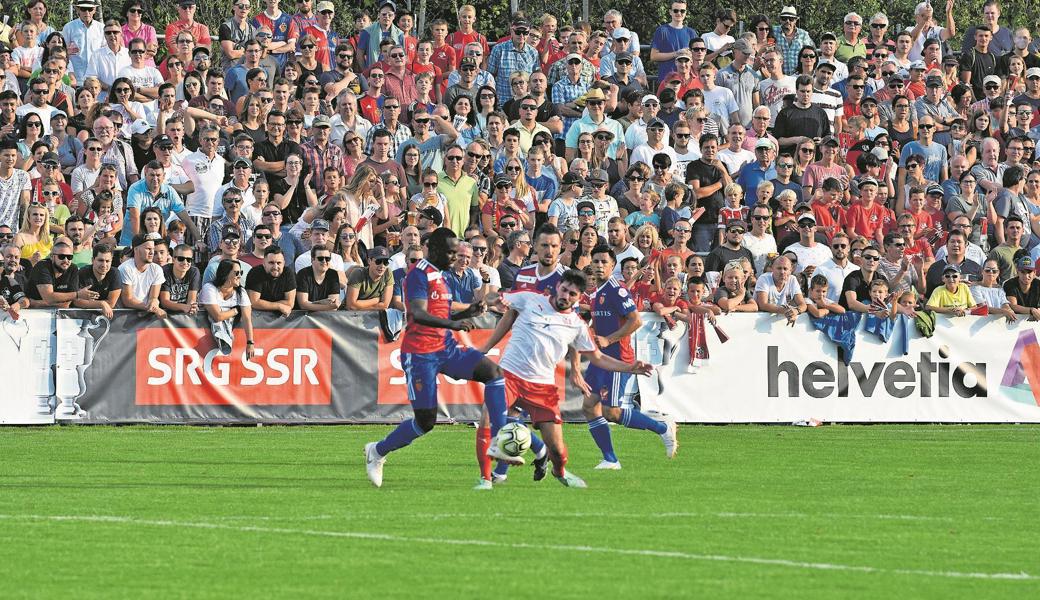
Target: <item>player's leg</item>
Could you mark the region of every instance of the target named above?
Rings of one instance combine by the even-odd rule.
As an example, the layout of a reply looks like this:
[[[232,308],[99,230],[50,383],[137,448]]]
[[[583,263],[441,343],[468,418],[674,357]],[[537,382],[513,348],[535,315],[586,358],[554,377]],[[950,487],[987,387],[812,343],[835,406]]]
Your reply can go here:
[[[535,432],[532,427],[531,436],[531,450],[534,456],[532,463],[533,467],[533,477],[534,481],[539,481],[543,479],[547,473],[547,469],[549,460],[545,443]],[[503,461],[499,461],[494,468],[493,479],[494,483],[500,483],[506,480],[508,474],[509,464]],[[524,423],[525,421],[522,411],[516,410],[515,405],[509,412],[507,418],[507,423]]]
[[[488,416],[489,434],[488,455],[499,460],[521,466],[526,463],[522,457],[512,457],[499,452],[497,446],[492,441],[506,421],[507,404],[506,381],[499,366],[475,350],[468,349],[463,351],[463,358],[458,361],[458,365],[463,365],[472,360],[473,362],[468,379],[484,383],[484,409]],[[444,371],[456,378],[460,376]],[[474,360],[473,355],[480,357]]]
[[[590,434],[602,454],[602,461],[597,465],[596,469],[616,470],[622,468],[614,449],[608,421],[604,416],[601,407],[601,398],[609,392],[609,373],[591,364],[585,372],[585,380],[592,390],[592,395],[584,397],[582,409],[587,421]]]
[[[382,487],[382,472],[385,458],[389,453],[409,445],[416,439],[433,429],[436,423],[437,405],[437,386],[436,379],[438,359],[436,354],[424,354],[402,353],[402,361],[405,373],[409,400],[413,408],[413,418],[404,421],[381,441],[370,443],[365,446],[366,468],[370,481],[377,487]]]
[[[492,459],[488,455],[488,450],[492,442],[490,423],[486,406],[482,406],[480,420],[476,432],[476,439],[475,452],[480,474],[480,481],[476,489],[488,489],[486,482],[490,483],[492,480]]]
[[[630,373],[610,373],[610,391],[603,399],[603,412],[607,420],[618,423],[627,428],[652,431],[661,437],[666,449],[666,455],[670,458],[674,457],[678,445],[674,421],[657,420],[635,408],[631,401],[633,379]],[[624,408],[627,403],[630,408]]]
[[[543,421],[536,424],[544,439],[550,460],[553,466],[553,474],[564,486],[582,488],[587,487],[586,483],[579,477],[565,470],[568,457],[567,449],[563,439],[562,424],[552,421]]]

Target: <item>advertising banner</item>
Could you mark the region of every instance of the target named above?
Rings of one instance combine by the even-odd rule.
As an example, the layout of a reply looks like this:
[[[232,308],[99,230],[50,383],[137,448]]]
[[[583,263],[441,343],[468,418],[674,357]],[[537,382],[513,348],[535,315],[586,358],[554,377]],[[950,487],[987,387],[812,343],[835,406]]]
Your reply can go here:
[[[860,324],[855,332],[855,350],[847,364],[839,356],[836,345],[803,314],[792,328],[786,320],[770,314],[734,314],[718,317],[722,338],[708,326],[702,355],[691,363],[685,323],[670,331],[656,315],[643,314],[644,325],[635,337],[637,358],[657,364],[658,373],[638,379],[642,408],[660,410],[684,422],[726,423],[743,422],[789,423],[808,419],[836,422],[1040,422],[1040,351],[1036,331],[1040,324],[1022,320],[1009,324],[995,317],[938,318],[932,338],[923,338],[911,322],[905,331],[895,326],[887,342]]]
[[[53,367],[57,358],[54,314],[50,311],[22,310],[19,319],[14,321],[7,312],[0,312],[0,380],[3,386],[3,392],[0,396],[0,424],[50,424],[54,422],[54,413],[57,406],[55,395],[55,373]]]

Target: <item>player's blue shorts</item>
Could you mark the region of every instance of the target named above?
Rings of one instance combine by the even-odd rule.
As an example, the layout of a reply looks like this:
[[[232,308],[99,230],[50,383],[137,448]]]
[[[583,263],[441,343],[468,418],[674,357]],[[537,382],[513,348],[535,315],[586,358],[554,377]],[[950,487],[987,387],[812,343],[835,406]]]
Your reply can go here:
[[[605,406],[616,408],[622,407],[625,399],[631,397],[632,392],[629,388],[631,381],[631,373],[627,373],[608,371],[590,364],[585,373],[584,378],[592,390],[594,396],[599,396],[601,403]]]
[[[457,345],[453,340],[449,340],[446,348],[440,351],[431,353],[402,353],[401,358],[406,377],[409,401],[414,409],[432,409],[437,407],[437,374],[442,373],[455,379],[472,380],[475,367],[485,355],[475,349]]]

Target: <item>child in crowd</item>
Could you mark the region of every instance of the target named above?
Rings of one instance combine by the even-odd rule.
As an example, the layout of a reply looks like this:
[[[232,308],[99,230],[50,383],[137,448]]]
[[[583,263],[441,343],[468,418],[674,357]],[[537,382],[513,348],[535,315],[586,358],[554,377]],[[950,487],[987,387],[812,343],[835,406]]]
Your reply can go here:
[[[670,329],[675,329],[678,320],[688,320],[689,314],[688,302],[682,299],[682,285],[678,277],[671,277],[664,282],[662,291],[652,297],[652,310],[664,319]]]
[[[831,314],[842,314],[846,312],[844,308],[837,303],[829,301],[827,297],[829,285],[827,278],[823,275],[814,275],[809,284],[809,292],[806,304],[809,315],[814,318],[821,318]]]
[[[872,280],[869,288],[870,306],[869,314],[882,318],[889,318],[894,320],[898,314],[895,308],[894,303],[890,301],[890,290],[888,282],[885,278],[878,276]]]
[[[724,238],[726,224],[733,220],[748,222],[749,208],[744,202],[744,194],[742,186],[736,183],[729,183],[724,189],[725,206],[719,210],[717,227],[718,231],[717,236],[717,245],[722,245]]]
[[[626,223],[632,231],[637,230],[641,225],[649,224],[660,229],[661,219],[655,210],[660,201],[660,195],[652,190],[644,190],[640,197],[640,210],[629,214],[625,219]]]
[[[776,199],[778,207],[774,214],[773,226],[772,230],[775,238],[779,238],[789,233],[797,232],[795,205],[797,197],[793,190],[784,190],[778,195]]]
[[[654,269],[650,266],[640,267],[639,260],[634,257],[629,257],[622,260],[622,272],[623,284],[632,296],[638,310],[643,312],[651,310],[651,304],[650,299],[654,292]]]

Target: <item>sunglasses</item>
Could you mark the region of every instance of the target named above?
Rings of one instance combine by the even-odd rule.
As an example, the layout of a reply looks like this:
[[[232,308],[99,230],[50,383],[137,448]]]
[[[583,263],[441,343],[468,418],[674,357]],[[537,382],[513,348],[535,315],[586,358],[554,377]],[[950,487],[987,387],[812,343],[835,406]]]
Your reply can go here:
[[[672,230],[677,233],[689,233],[693,230],[691,228],[681,227],[676,227]]]
[[[253,238],[255,239],[262,240],[266,240],[271,239],[274,237],[270,234],[254,234]]]
[[[61,196],[61,192],[59,191],[42,191],[40,196],[47,197],[57,197]]]
[[[881,255],[867,255],[863,254],[862,257],[865,261],[866,260],[874,262],[879,262],[881,257],[879,256]]]
[[[999,273],[999,269],[995,268],[984,268],[983,271],[987,273]]]
[[[453,155],[445,157],[445,160],[453,162],[462,161],[463,159],[464,158],[460,155]]]
[[[484,254],[488,252],[488,247],[481,247],[473,246],[472,249],[475,254]]]
[[[229,245],[235,245],[240,243],[240,238],[236,238],[230,237],[229,238],[225,238],[222,240],[224,244],[225,243]]]
[[[332,258],[331,255],[324,255],[322,256],[316,256],[315,255],[314,260],[318,262],[327,263],[331,262]]]
[[[848,247],[848,245],[846,244],[833,244],[830,248],[837,249],[844,249]]]
[[[517,223],[515,222],[501,222],[500,225],[503,228],[513,228],[517,227]]]
[[[193,261],[193,257],[181,256],[175,256],[174,259],[178,262],[191,264]]]
[[[389,259],[374,259],[374,261],[373,261],[376,265],[383,266],[387,266],[389,263]]]
[[[994,84],[984,85],[984,89],[989,90],[998,90],[1000,86]]]
[[[754,220],[758,220],[762,221],[767,220],[770,218],[768,215],[753,215],[751,218]]]
[[[512,183],[502,182],[504,183],[499,183],[495,185],[496,190],[497,189],[508,189],[512,187]]]
[[[311,50],[317,47],[313,44],[304,44],[299,47],[303,50]]]

